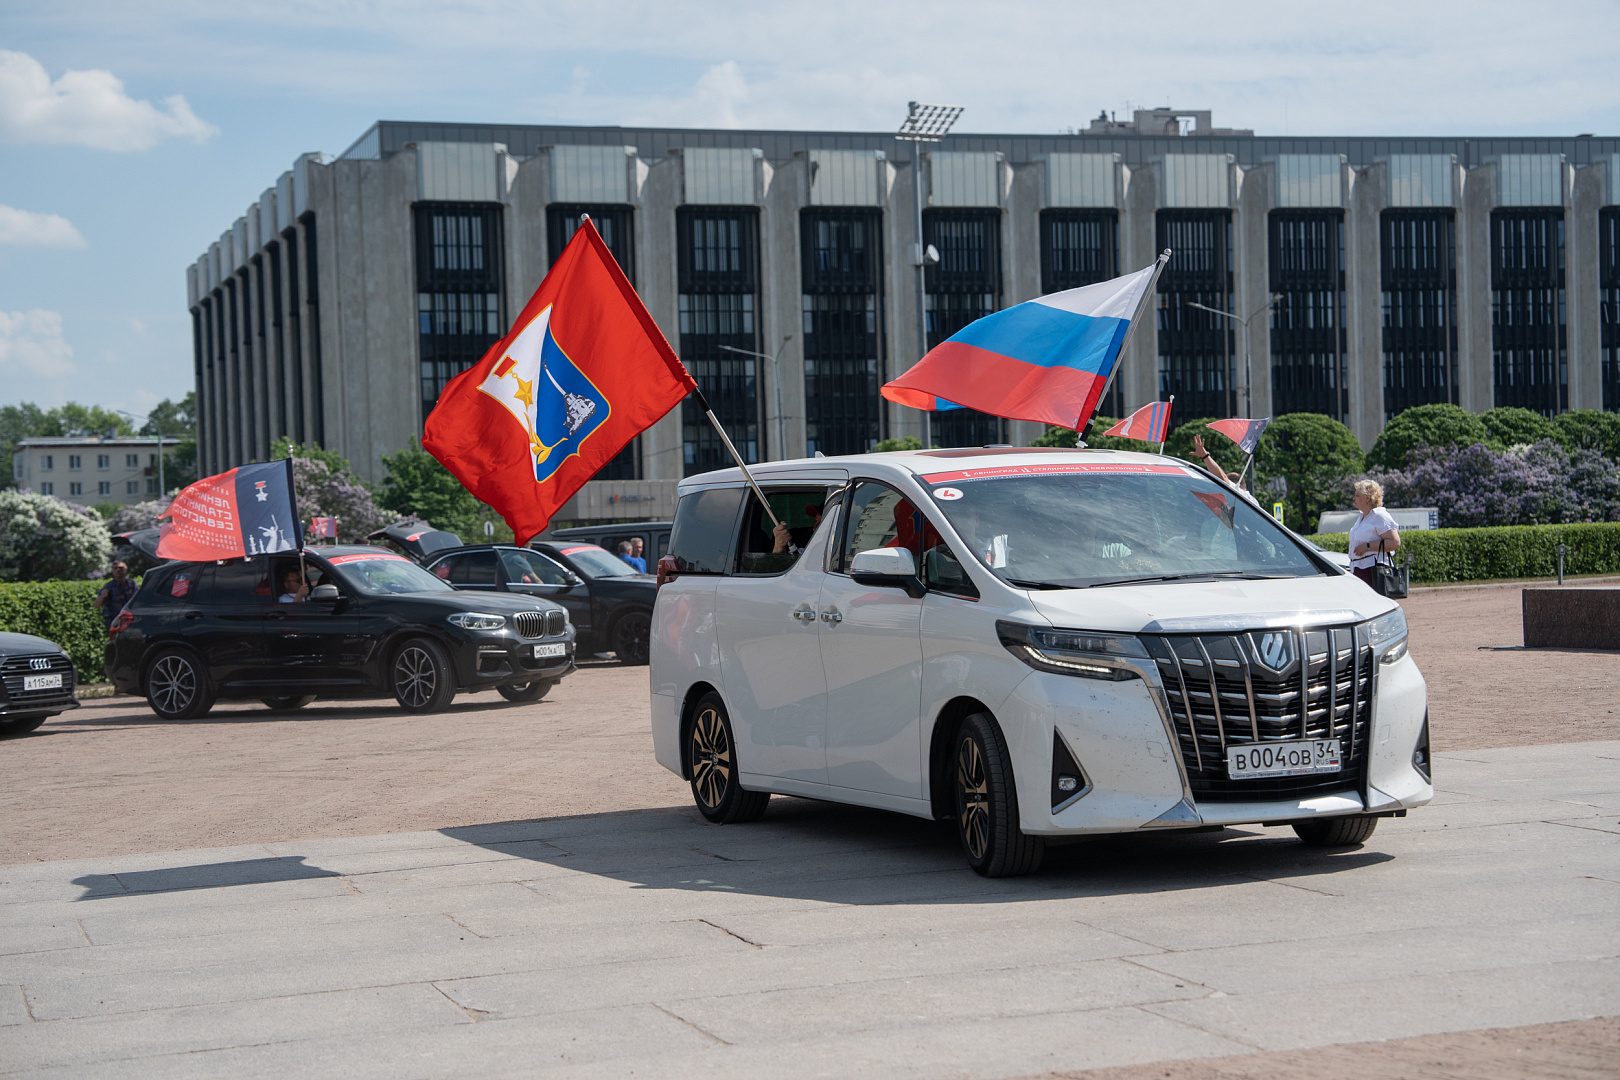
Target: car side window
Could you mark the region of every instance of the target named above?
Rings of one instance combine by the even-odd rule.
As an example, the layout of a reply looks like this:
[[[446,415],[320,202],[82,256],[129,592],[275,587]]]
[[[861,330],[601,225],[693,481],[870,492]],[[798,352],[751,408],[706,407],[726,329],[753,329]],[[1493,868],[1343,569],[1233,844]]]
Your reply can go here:
[[[688,574],[724,574],[728,571],[743,492],[742,488],[715,488],[692,493],[682,497],[677,507],[670,543],[670,552],[676,558],[679,571]]]
[[[508,551],[501,553],[508,582],[526,584],[569,585],[569,572],[558,564],[535,551]]]
[[[742,574],[779,574],[792,567],[820,523],[827,492],[825,485],[767,489],[765,493],[772,513],[766,514],[757,497],[751,495],[745,507],[737,546],[738,560],[737,571]],[[788,551],[777,552],[774,518],[788,528],[789,546]]]
[[[959,560],[947,545],[939,543],[925,550],[923,561],[923,581],[930,591],[959,597],[975,599],[979,598],[979,592]]]
[[[191,591],[192,602],[212,606],[230,607],[266,605],[275,602],[269,575],[271,569],[265,559],[254,559],[217,564],[203,567],[196,585]]]
[[[846,509],[834,572],[846,574],[854,555],[862,551],[885,547],[906,548],[920,563],[922,553],[941,544],[939,535],[922,511],[908,498],[888,485],[874,481],[857,482],[844,504]]]

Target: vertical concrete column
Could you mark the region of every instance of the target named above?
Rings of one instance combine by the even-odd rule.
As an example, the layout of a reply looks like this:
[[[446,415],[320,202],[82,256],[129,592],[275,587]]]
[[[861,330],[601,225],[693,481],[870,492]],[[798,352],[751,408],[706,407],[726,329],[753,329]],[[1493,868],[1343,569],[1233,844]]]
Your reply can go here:
[[[295,368],[299,354],[293,339],[296,322],[292,317],[295,300],[291,286],[292,277],[288,245],[279,235],[273,243],[277,256],[274,265],[276,277],[272,298],[279,292],[280,300],[274,315],[279,324],[278,337],[280,358],[280,385],[285,418],[285,434],[289,439],[300,440],[302,403],[296,391]]]
[[[800,153],[778,166],[763,162],[763,201],[760,209],[761,325],[759,352],[778,357],[775,372],[768,361],[759,360],[760,385],[763,398],[761,439],[762,461],[804,456],[807,446],[803,340],[800,211],[809,204],[810,181],[808,155]],[[781,412],[785,417],[779,425],[776,379],[781,379]],[[785,428],[786,446],[778,446],[778,432]],[[784,345],[783,338],[791,334],[793,338]]]
[[[509,326],[543,279],[549,267],[549,257],[547,209],[551,202],[550,151],[547,147],[535,156],[520,162],[504,197],[505,285],[503,300]]]
[[[1244,371],[1244,326],[1236,327],[1239,353],[1236,359],[1236,408],[1243,409],[1245,381],[1252,379],[1252,400],[1250,416],[1259,417],[1272,416],[1271,337],[1271,315],[1266,306],[1270,293],[1269,268],[1269,213],[1274,204],[1276,164],[1266,164],[1249,169],[1236,168],[1237,202],[1235,223],[1237,279],[1235,283],[1234,313],[1240,318],[1250,317],[1247,329],[1250,371]]]
[[[1566,276],[1569,409],[1602,409],[1601,299],[1599,289],[1599,211],[1603,205],[1606,188],[1603,165],[1593,164],[1574,170],[1568,203],[1566,231]]]
[[[1479,413],[1494,406],[1494,374],[1493,351],[1490,216],[1496,202],[1497,165],[1488,163],[1464,171],[1459,180],[1461,202],[1456,233],[1458,265],[1459,404],[1470,411]]]
[[[244,392],[242,385],[238,318],[239,320],[240,290],[238,279],[233,274],[222,282],[222,312],[224,387],[222,402],[225,421],[223,454],[226,468],[240,464],[245,460],[242,456],[242,419],[241,400]]]
[[[1156,211],[1158,207],[1158,183],[1160,167],[1155,163],[1124,170],[1125,207],[1121,222],[1122,270],[1128,272],[1151,265],[1159,254],[1156,244]],[[1159,384],[1159,363],[1157,351],[1158,296],[1149,299],[1140,324],[1136,327],[1116,378],[1125,406],[1157,400]],[[1176,261],[1172,252],[1171,265]]]
[[[1384,426],[1382,295],[1381,262],[1382,213],[1388,204],[1388,164],[1378,163],[1362,169],[1351,169],[1346,229],[1346,302],[1350,427],[1364,448],[1369,448]]]
[[[272,403],[277,396],[276,380],[272,373],[272,359],[266,323],[270,314],[265,295],[267,286],[264,269],[264,256],[262,251],[254,254],[247,264],[250,302],[252,306],[252,331],[249,342],[254,376],[253,388],[254,432],[253,459],[262,460],[268,457],[269,445],[275,434],[270,428],[273,415]]]
[[[913,197],[913,169],[919,167],[920,143],[895,144],[904,147],[904,155],[887,172],[888,185],[883,193],[884,251],[885,283],[880,301],[885,311],[885,354],[879,382],[891,381],[915,364],[923,354],[923,343],[918,340],[918,303],[917,270],[912,257],[916,240],[917,205]],[[890,437],[923,438],[924,412],[884,400]],[[926,169],[921,190],[925,207],[928,196]]]
[[[1017,167],[1005,162],[1000,168],[1007,179],[1002,240],[1006,306],[1010,306],[1041,295],[1040,214],[1045,202],[1044,165],[1038,161]],[[1009,421],[1008,426],[1008,442],[1018,446],[1027,446],[1045,432],[1045,424],[1026,421]]]
[[[310,441],[317,435],[324,446],[348,456],[348,388],[343,374],[347,363],[344,328],[351,304],[363,304],[363,297],[350,298],[343,286],[339,269],[347,255],[345,223],[340,219],[340,207],[359,196],[354,183],[338,185],[339,163],[321,164],[312,161],[307,167],[308,205],[313,216],[302,233],[305,250],[305,292],[313,301],[305,306],[305,320],[309,325],[313,378],[307,385],[315,389],[315,409],[318,419]],[[365,266],[356,262],[351,273],[357,283],[364,280]],[[315,271],[313,279],[307,270],[312,236]]]
[[[649,163],[644,179],[634,197],[637,212],[636,247],[638,289],[648,309],[678,353],[679,349],[678,287],[678,255],[675,213],[683,198],[683,165],[678,155]],[[677,406],[642,436],[644,476],[648,479],[678,480],[684,473],[682,421],[683,407]]]

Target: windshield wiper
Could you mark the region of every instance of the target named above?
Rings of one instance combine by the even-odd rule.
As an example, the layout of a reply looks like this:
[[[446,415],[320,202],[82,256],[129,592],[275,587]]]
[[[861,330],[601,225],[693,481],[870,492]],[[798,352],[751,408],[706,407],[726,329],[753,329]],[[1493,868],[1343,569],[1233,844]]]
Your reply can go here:
[[[1043,590],[1060,590],[1074,587],[1055,582],[1009,578],[1003,578],[1007,583],[1021,588]]]
[[[1207,571],[1157,575],[1111,580],[1094,583],[1088,587],[1104,587],[1174,581],[1218,580],[1223,579],[1248,580],[1277,579],[1297,576],[1290,574],[1275,574],[1247,571]]]

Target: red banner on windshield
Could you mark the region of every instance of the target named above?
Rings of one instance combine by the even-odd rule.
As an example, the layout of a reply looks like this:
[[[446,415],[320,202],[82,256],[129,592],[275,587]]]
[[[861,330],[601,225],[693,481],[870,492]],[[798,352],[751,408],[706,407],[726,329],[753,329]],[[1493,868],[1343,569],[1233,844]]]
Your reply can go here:
[[[1165,464],[1110,462],[1057,464],[1002,466],[927,474],[922,477],[923,481],[931,485],[1000,477],[1070,474],[1116,473],[1190,475],[1184,466]]]

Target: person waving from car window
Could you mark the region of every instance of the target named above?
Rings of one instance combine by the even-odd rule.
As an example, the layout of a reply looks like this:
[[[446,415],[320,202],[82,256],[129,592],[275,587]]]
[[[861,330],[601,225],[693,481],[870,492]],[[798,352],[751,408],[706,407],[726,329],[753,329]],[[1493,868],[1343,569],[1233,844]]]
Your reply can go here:
[[[277,602],[287,604],[304,602],[307,598],[309,589],[300,572],[295,566],[286,570],[282,576],[282,590]]]

